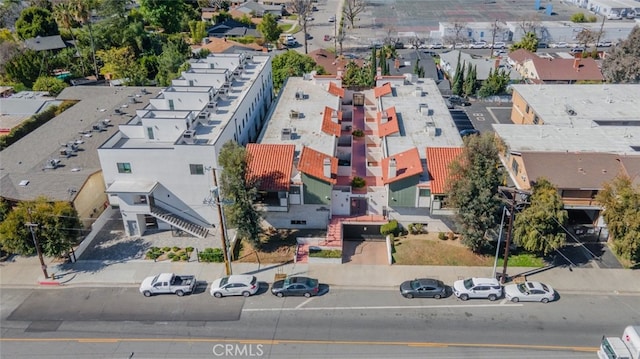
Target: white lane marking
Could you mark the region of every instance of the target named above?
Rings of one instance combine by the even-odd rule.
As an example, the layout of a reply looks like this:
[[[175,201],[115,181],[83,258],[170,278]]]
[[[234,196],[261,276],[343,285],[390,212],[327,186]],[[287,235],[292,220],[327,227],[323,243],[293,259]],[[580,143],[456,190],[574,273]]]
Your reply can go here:
[[[246,312],[256,312],[279,311],[322,311],[329,310],[333,311],[338,310],[384,310],[407,309],[429,309],[452,308],[454,309],[459,308],[471,308],[494,307],[522,307],[524,304],[484,304],[480,305],[437,305],[415,306],[364,306],[342,307],[308,307],[302,308],[300,305],[294,308],[246,308],[241,311]]]
[[[297,306],[296,305],[295,309],[299,309],[301,308],[308,303],[314,299],[312,296],[311,298],[309,298]]]

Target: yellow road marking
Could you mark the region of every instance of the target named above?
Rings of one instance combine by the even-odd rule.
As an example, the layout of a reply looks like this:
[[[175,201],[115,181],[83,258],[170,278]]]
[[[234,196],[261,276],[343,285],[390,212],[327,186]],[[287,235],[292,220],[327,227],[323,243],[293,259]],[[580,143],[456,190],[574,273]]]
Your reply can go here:
[[[201,338],[164,338],[160,339],[156,338],[0,338],[0,342],[68,342],[75,341],[79,343],[109,343],[132,342],[161,342],[165,343],[169,342],[182,343],[232,343],[272,345],[297,344],[340,345],[377,345],[398,346],[421,347],[469,347],[492,348],[546,350],[572,351],[589,352],[596,352],[598,348],[594,347],[566,346],[544,345],[510,344],[494,344],[450,343],[420,342],[364,341],[317,340],[287,340],[255,339],[231,339]]]

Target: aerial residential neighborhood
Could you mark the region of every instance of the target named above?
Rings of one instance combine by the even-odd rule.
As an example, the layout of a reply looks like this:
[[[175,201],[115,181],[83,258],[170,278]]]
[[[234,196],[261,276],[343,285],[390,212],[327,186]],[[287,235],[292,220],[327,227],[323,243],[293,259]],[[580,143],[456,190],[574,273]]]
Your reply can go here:
[[[636,65],[640,50],[639,5],[627,0],[604,0],[534,3],[519,1],[428,3],[418,1],[314,0],[272,1],[46,0],[0,1],[0,325],[0,357],[78,357],[218,357],[469,357],[508,357],[635,358],[640,351],[640,215],[640,73]]]

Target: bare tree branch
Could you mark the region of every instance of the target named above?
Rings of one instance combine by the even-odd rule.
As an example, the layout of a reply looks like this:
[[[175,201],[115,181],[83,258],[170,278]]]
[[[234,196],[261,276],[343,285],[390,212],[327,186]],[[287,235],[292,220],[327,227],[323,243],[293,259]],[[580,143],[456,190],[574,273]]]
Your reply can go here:
[[[355,26],[355,22],[357,18],[357,16],[365,10],[365,4],[364,0],[345,0],[343,11],[343,15],[349,22],[352,28]]]
[[[304,35],[304,40],[305,54],[309,53],[308,52],[308,32],[307,27],[308,19],[312,12],[313,5],[311,0],[292,0],[290,4],[292,11],[298,14],[298,23],[302,26]]]

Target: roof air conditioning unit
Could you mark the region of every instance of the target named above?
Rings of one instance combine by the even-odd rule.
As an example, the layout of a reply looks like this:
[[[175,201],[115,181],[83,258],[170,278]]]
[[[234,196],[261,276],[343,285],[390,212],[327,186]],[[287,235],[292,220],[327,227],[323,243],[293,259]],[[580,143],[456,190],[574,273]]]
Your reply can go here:
[[[61,161],[58,159],[50,159],[45,162],[45,169],[56,169],[59,165]]]
[[[283,128],[281,131],[281,140],[291,140],[292,138],[292,132],[293,132],[291,128]]]
[[[417,97],[421,97],[423,96],[423,92],[422,87],[416,87],[414,94]]]
[[[194,130],[188,130],[184,132],[182,136],[182,142],[186,144],[195,144],[196,140],[195,135],[196,137],[196,134]]]

